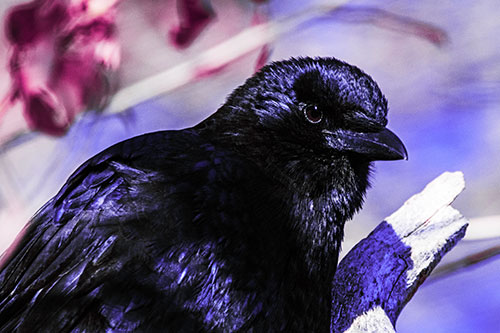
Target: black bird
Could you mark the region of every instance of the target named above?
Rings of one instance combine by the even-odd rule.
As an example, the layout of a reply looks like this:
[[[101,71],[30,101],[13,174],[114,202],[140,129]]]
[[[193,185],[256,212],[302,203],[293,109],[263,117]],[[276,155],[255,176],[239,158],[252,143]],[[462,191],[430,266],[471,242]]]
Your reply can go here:
[[[117,144],[94,156],[76,170],[56,196],[41,208],[28,224],[22,237],[3,260],[0,276],[0,330],[25,332],[160,331],[250,331],[325,332],[329,330],[331,302],[330,286],[335,272],[345,222],[360,208],[367,188],[371,162],[375,160],[394,160],[406,158],[406,150],[398,137],[386,128],[387,102],[376,83],[359,69],[333,58],[299,58],[270,64],[237,88],[217,112],[196,126],[178,131],[163,131],[142,135]]]

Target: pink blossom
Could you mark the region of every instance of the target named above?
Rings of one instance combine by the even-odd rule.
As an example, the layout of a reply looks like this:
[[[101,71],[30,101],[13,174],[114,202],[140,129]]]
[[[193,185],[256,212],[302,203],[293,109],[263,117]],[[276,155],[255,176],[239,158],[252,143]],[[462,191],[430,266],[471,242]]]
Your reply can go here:
[[[176,47],[181,49],[190,46],[191,44],[214,18],[215,14],[210,4],[209,0],[177,0],[177,6],[180,24],[171,28],[169,35],[170,42]]]
[[[8,14],[6,21],[7,37],[12,47],[9,70],[13,81],[12,99],[19,99],[23,104],[23,114],[29,127],[51,135],[64,135],[77,114],[87,109],[101,106],[112,91],[109,80],[110,74],[118,68],[120,61],[120,49],[116,36],[114,7],[117,0],[62,0],[48,1],[36,0],[29,3],[13,7]]]

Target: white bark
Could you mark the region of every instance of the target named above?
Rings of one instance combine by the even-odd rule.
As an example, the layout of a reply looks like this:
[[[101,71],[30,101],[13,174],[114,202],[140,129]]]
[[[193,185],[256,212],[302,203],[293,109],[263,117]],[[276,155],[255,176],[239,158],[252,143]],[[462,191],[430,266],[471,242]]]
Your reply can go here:
[[[464,237],[468,223],[466,219],[449,205],[464,188],[464,178],[461,172],[446,172],[427,185],[423,191],[409,199],[403,206],[377,226],[373,232],[354,247],[339,264],[333,287],[333,298],[331,332],[394,332],[395,323],[402,309],[445,254]]]

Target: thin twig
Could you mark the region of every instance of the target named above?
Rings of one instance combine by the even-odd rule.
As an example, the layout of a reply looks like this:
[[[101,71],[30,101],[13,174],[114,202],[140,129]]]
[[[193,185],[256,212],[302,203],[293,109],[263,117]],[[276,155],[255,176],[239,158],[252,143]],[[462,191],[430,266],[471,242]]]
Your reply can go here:
[[[9,108],[12,103],[11,98],[12,100],[12,94],[10,89],[6,94],[0,101],[0,122],[2,121],[6,114],[9,109]]]
[[[446,277],[465,268],[476,265],[496,256],[500,254],[500,245],[498,245],[465,257],[456,261],[446,264],[437,267],[432,274],[428,279],[429,282],[433,282]]]
[[[500,215],[491,215],[489,216],[482,216],[468,219],[470,220],[470,226],[467,234],[464,240],[471,241],[486,240],[500,237]]]
[[[34,139],[40,135],[40,133],[38,132],[29,131],[25,130],[20,130],[16,132],[10,137],[10,138],[1,145],[0,146],[0,155],[8,151],[13,148],[17,147],[25,143]]]
[[[234,36],[194,57],[182,63],[153,76],[149,77],[122,89],[116,93],[105,112],[111,113],[120,112],[139,103],[174,90],[199,78],[201,73],[219,68],[275,40],[280,36],[301,24],[314,18],[332,12],[350,0],[343,0],[327,6],[316,6],[309,9],[273,22],[266,22],[246,29]]]

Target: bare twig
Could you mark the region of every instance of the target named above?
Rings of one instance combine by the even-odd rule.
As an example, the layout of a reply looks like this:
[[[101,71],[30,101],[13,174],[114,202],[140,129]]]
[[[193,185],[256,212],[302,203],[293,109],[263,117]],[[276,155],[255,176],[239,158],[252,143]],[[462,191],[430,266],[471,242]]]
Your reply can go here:
[[[464,240],[471,241],[486,240],[494,238],[500,238],[500,215],[493,215],[489,216],[482,216],[478,217],[470,218],[470,226],[467,234]]]
[[[429,282],[434,281],[441,279],[450,275],[465,268],[476,265],[496,256],[500,254],[500,245],[494,246],[465,257],[450,263],[437,267],[429,278]]]
[[[430,24],[391,13],[380,9],[368,7],[348,7],[344,6],[350,0],[342,0],[327,5],[315,6],[277,21],[264,23],[248,28],[225,41],[207,50],[196,57],[153,76],[138,82],[117,92],[106,112],[119,112],[138,103],[176,89],[199,78],[200,74],[219,68],[241,57],[274,41],[283,34],[293,30],[302,24],[315,18],[339,12],[336,18],[343,18],[355,22],[367,22],[387,29],[396,30],[420,36],[436,44],[441,44],[447,39],[444,31]]]
[[[176,89],[199,78],[200,74],[223,66],[275,40],[280,36],[307,21],[330,12],[350,1],[348,0],[341,0],[327,6],[315,6],[301,12],[273,22],[262,23],[246,29],[236,35],[209,49],[197,56],[169,69],[140,81],[117,92],[106,111],[112,113],[120,111],[144,101]]]
[[[385,29],[397,31],[406,34],[410,34],[427,40],[438,46],[444,45],[448,40],[448,36],[444,30],[434,25],[411,18],[395,14],[379,8],[363,6],[344,6],[335,12],[335,17],[344,22],[355,23],[368,23]]]

